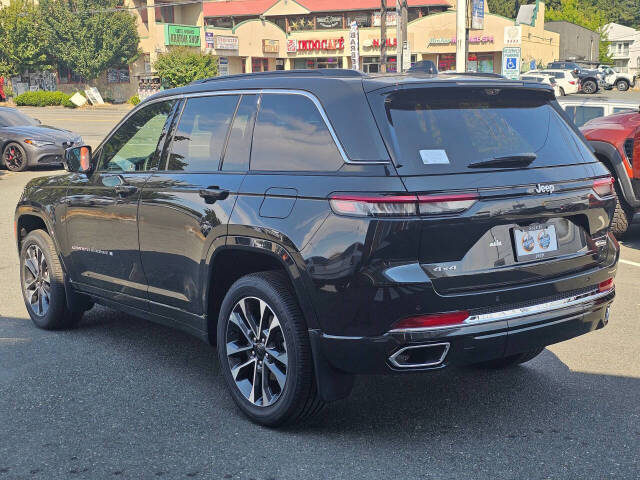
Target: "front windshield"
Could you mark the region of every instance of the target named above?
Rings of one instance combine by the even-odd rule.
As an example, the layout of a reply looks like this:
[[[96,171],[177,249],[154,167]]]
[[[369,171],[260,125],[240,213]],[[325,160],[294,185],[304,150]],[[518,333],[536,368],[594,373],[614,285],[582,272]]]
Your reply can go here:
[[[8,127],[9,126],[32,126],[39,125],[37,121],[31,118],[15,109],[0,109],[0,126]]]

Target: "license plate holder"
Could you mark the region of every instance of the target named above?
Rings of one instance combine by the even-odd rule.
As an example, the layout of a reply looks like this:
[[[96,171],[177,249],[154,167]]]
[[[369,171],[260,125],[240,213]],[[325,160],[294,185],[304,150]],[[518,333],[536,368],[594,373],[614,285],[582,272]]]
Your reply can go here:
[[[543,224],[536,224],[525,227],[513,227],[513,234],[517,261],[527,261],[552,257],[557,255],[558,250],[556,230],[554,225],[549,223]]]

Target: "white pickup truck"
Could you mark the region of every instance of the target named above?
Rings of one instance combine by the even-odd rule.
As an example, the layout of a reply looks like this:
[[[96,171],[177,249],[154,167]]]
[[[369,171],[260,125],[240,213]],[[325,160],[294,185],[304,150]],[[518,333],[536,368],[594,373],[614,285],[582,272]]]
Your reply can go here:
[[[635,76],[627,73],[623,73],[615,71],[611,66],[605,65],[599,65],[597,69],[605,73],[605,83],[611,88],[615,87],[620,91],[626,91],[631,87],[635,86]]]

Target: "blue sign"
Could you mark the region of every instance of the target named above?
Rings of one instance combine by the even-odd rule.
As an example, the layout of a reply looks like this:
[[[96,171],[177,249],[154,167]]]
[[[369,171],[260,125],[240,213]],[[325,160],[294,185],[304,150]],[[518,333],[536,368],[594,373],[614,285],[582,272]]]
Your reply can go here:
[[[471,29],[478,30],[484,29],[484,0],[471,0]]]
[[[520,75],[521,49],[520,47],[504,47],[502,55],[502,75],[507,78],[514,80],[519,79]]]

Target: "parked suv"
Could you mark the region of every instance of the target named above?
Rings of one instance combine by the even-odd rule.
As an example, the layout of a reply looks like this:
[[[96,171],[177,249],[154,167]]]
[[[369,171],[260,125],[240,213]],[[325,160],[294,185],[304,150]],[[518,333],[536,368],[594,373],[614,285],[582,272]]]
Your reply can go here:
[[[547,65],[547,70],[570,70],[577,74],[579,78],[581,91],[587,94],[593,94],[599,91],[600,88],[605,88],[606,84],[604,80],[604,73],[597,70],[586,69],[574,62],[556,61],[557,62],[552,62]]]
[[[634,213],[640,210],[640,114],[637,103],[633,111],[596,118],[586,123],[581,129],[585,136],[590,142],[597,156],[609,170],[616,180],[615,187],[617,200],[615,213],[612,224],[612,231],[618,237],[624,236],[632,222]]]
[[[221,372],[237,405],[253,420],[270,426],[297,421],[318,411],[325,402],[348,396],[355,374],[428,371],[467,363],[500,368],[531,360],[547,346],[591,331],[607,324],[619,249],[608,227],[616,203],[610,174],[592,153],[577,129],[566,122],[549,86],[474,75],[406,75],[370,76],[347,70],[261,73],[218,78],[156,94],[129,113],[93,153],[87,145],[66,151],[68,175],[35,179],[28,184],[17,207],[15,221],[23,293],[28,311],[36,326],[47,329],[71,327],[94,302],[185,330],[217,346]]]

